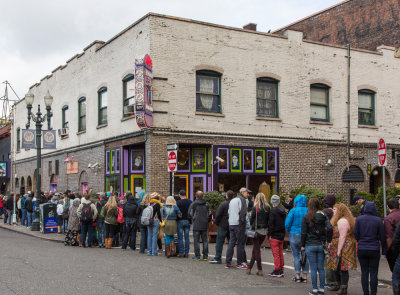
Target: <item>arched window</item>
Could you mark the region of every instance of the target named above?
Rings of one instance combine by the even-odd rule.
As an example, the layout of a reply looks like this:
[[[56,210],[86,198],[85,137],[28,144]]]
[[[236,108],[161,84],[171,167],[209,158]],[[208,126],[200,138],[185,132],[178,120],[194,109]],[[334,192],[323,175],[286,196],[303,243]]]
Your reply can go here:
[[[362,171],[359,167],[355,165],[351,165],[348,169],[345,170],[342,176],[342,182],[364,182],[364,175]]]
[[[211,71],[202,70],[196,72],[196,112],[203,112],[220,113],[222,112],[221,101],[221,74],[217,72]]]
[[[270,78],[263,77],[263,78],[257,78],[257,116],[262,116],[266,117],[279,118],[278,111],[278,81],[274,79]]]
[[[310,119],[313,121],[324,121],[329,122],[330,118],[329,117],[329,86],[322,84],[319,83],[315,84],[310,84]]]

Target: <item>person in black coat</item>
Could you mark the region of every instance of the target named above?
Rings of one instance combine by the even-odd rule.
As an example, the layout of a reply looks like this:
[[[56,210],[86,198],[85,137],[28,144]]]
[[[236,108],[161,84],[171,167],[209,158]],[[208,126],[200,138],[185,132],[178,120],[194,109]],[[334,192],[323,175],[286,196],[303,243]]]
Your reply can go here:
[[[227,237],[229,241],[229,212],[228,214],[229,208],[229,204],[235,194],[232,190],[228,190],[226,194],[226,199],[218,208],[215,217],[215,223],[218,227],[216,242],[216,253],[213,260],[210,261],[210,263],[217,264],[222,264],[222,256],[223,246]]]
[[[251,270],[256,261],[258,270],[257,275],[263,276],[261,257],[260,248],[266,236],[269,220],[270,208],[263,193],[258,193],[255,200],[254,205],[252,209],[250,220],[251,229],[255,231],[255,235],[253,239],[253,243],[252,256],[250,262],[246,271],[250,276]]]
[[[130,238],[130,242],[129,245],[131,250],[135,250],[136,248],[136,243],[137,221],[138,220],[137,213],[137,202],[133,196],[130,192],[126,192],[125,196],[128,202],[124,204],[123,210],[123,214],[125,222],[125,234],[123,240],[122,246],[122,250],[126,250],[128,241]]]
[[[400,223],[399,223],[396,228],[392,241],[392,246],[395,252],[394,255],[398,257],[397,258],[393,269],[392,278],[392,282],[393,294],[396,295],[400,295]]]

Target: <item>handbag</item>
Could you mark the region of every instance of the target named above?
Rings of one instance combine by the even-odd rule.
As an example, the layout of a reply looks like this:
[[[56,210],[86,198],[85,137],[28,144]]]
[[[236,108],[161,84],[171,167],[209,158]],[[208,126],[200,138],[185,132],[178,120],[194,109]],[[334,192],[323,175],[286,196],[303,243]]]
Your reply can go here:
[[[300,253],[299,261],[301,266],[302,267],[304,268],[306,264],[307,258],[307,256],[305,250],[301,250]]]
[[[166,218],[159,223],[161,224],[159,224],[161,228],[164,228],[166,224],[166,220],[167,220],[170,214],[171,213],[167,214]]]

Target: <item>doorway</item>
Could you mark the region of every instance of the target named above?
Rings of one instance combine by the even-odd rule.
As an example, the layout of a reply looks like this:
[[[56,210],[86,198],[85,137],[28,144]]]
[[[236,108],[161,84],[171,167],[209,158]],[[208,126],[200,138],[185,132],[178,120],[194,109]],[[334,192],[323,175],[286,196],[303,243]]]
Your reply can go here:
[[[370,178],[370,193],[375,194],[379,193],[378,192],[379,187],[383,186],[382,169],[382,167],[376,167],[372,172]],[[385,182],[387,187],[390,183],[390,177],[389,173],[385,167]]]

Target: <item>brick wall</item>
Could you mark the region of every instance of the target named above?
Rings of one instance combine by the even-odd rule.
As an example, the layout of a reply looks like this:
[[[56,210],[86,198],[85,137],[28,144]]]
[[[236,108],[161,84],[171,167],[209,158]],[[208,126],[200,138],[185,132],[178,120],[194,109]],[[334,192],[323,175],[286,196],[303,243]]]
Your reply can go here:
[[[304,32],[304,39],[333,44],[342,45],[349,43],[354,48],[359,48],[371,50],[375,50],[378,46],[383,45],[400,47],[400,1],[396,0],[352,0],[305,19],[275,32],[282,35],[285,29],[289,29],[298,30]]]

